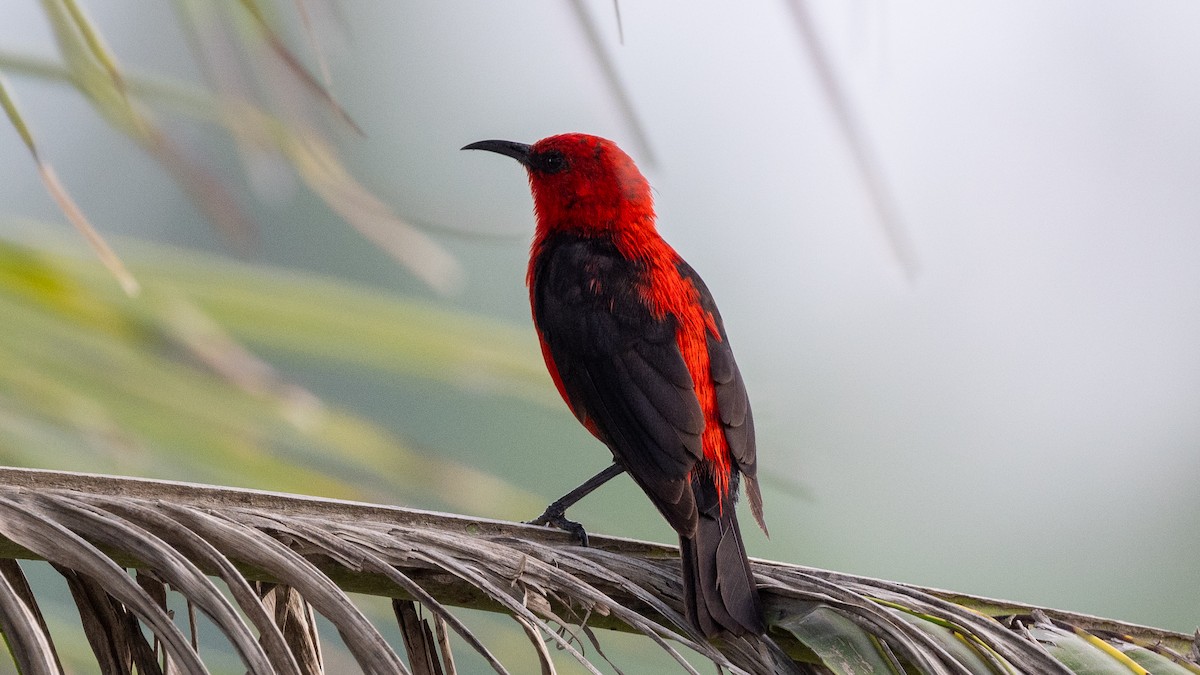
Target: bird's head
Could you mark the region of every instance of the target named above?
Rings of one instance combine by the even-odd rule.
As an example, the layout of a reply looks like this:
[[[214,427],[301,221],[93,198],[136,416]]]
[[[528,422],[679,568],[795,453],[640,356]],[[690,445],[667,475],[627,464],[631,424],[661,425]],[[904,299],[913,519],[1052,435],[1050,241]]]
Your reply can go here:
[[[653,202],[649,185],[630,157],[612,141],[591,135],[571,133],[547,137],[531,145],[509,141],[489,140],[468,144],[463,149],[487,150],[514,158],[527,169],[540,230],[575,231],[585,234],[632,227],[653,227]]]

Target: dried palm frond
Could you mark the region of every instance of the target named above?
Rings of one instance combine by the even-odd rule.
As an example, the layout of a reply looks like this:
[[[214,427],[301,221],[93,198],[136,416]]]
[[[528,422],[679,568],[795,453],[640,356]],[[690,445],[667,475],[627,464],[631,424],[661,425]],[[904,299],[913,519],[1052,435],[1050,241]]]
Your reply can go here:
[[[564,533],[517,524],[366,504],[187,484],[19,469],[0,469],[0,577],[0,626],[22,673],[61,672],[49,630],[14,558],[48,560],[66,578],[102,672],[206,672],[201,651],[194,645],[195,620],[171,616],[166,599],[168,587],[201,612],[224,634],[250,673],[320,673],[323,666],[316,614],[328,620],[365,673],[451,673],[455,670],[448,634],[454,633],[499,674],[510,671],[449,607],[467,607],[508,613],[528,636],[543,672],[556,672],[551,644],[590,672],[601,672],[585,654],[585,641],[601,657],[599,627],[637,633],[661,648],[686,672],[698,672],[689,659],[705,658],[728,672],[941,673],[1200,672],[1194,644],[1188,636],[1084,616],[1003,603],[779,563],[755,561],[755,572],[767,602],[768,636],[706,641],[683,621],[675,547],[596,536],[591,548],[576,547]],[[407,664],[347,592],[391,597],[408,656]]]

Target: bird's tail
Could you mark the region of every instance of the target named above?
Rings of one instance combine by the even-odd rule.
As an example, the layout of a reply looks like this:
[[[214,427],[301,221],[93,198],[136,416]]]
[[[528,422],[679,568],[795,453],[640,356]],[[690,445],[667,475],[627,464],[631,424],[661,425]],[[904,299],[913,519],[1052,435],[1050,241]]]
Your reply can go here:
[[[726,631],[737,635],[765,633],[762,606],[745,551],[733,505],[730,501],[713,516],[701,512],[695,536],[680,538],[684,587],[685,610],[689,621],[709,638]]]

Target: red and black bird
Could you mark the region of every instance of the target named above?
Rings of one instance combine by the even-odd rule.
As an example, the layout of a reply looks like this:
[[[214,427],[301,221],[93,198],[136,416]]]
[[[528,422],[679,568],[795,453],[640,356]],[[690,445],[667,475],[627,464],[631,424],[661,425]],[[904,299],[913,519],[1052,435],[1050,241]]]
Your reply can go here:
[[[740,482],[744,485],[752,514],[766,533],[756,475],[755,437],[748,396],[714,300],[699,275],[658,235],[650,186],[629,156],[609,140],[584,134],[561,134],[530,145],[497,139],[473,143],[463,148],[492,151],[515,159],[527,169],[537,221],[527,276],[534,320],[547,367],[562,397],[580,422],[611,450],[616,464],[597,476],[583,494],[624,470],[632,476],[680,537],[686,613],[690,621],[707,636],[764,632],[761,604],[742,541],[734,506]],[[574,499],[558,506],[557,519],[563,522],[562,511],[581,496],[577,490]],[[540,521],[556,520],[550,509]]]

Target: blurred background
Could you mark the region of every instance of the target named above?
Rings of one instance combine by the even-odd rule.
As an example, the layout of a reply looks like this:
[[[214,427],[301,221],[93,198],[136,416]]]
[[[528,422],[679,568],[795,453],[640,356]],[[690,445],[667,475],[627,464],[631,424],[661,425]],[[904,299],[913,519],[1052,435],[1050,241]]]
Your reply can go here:
[[[0,129],[0,303],[9,323],[0,337],[0,461],[7,464],[244,485],[524,520],[607,463],[609,455],[568,415],[544,372],[530,326],[524,276],[533,219],[524,171],[508,159],[457,149],[487,137],[527,141],[576,130],[616,139],[638,162],[654,186],[662,234],[701,272],[718,301],[754,404],[770,540],[747,529],[748,549],[755,556],[1056,607],[1189,632],[1200,624],[1200,491],[1200,39],[1200,7],[1191,2],[939,3],[668,2],[619,4],[599,0],[553,3],[334,3],[86,2],[87,22],[57,10],[73,3],[8,0],[0,5],[0,69],[39,154],[141,287],[131,298],[67,221],[15,126]],[[595,532],[673,542],[673,535],[629,480],[617,479],[570,512]]]

